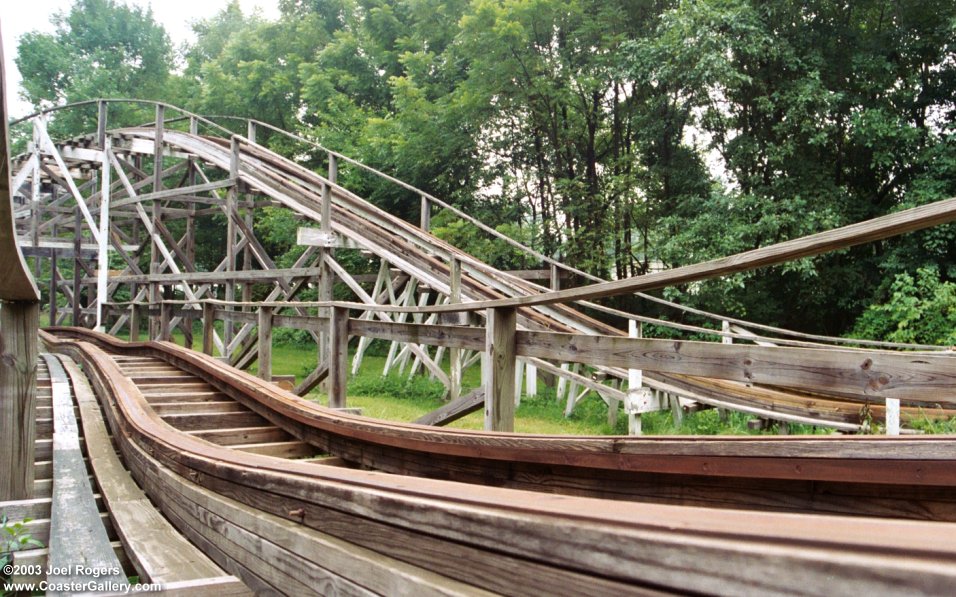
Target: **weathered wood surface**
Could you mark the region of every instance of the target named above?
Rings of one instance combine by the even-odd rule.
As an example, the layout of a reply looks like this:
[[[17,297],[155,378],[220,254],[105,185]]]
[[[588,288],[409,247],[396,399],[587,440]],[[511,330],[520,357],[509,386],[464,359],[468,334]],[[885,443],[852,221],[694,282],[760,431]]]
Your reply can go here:
[[[26,499],[33,497],[33,467],[35,444],[38,434],[36,426],[37,382],[37,338],[36,333],[39,314],[39,302],[0,302],[0,501]]]
[[[83,570],[94,569],[101,572],[100,580],[120,590],[128,585],[128,581],[114,552],[97,508],[78,440],[80,432],[74,414],[74,404],[69,380],[59,360],[51,355],[43,354],[51,373],[55,427],[53,438],[54,481],[50,523],[49,564],[52,570],[60,573],[47,575],[50,582],[67,584],[88,582],[91,576]],[[51,591],[52,594],[69,594],[69,592]]]
[[[162,354],[217,384],[220,391],[236,399],[315,446],[318,452],[336,454],[351,462],[389,472],[535,490],[619,499],[638,499],[669,503],[795,511],[813,511],[956,521],[956,500],[951,488],[956,483],[951,466],[952,438],[930,436],[914,438],[830,437],[632,438],[610,437],[573,438],[556,436],[503,435],[385,423],[328,411],[245,374],[223,372],[220,364],[170,345],[138,345],[132,352]],[[247,444],[285,441],[280,428],[265,427],[261,429],[215,430],[192,433],[223,444]],[[80,336],[102,340],[106,346],[122,347],[122,343],[88,332],[75,332]]]
[[[110,441],[109,434],[98,403],[84,376],[69,357],[63,357],[65,369],[72,383],[79,407],[84,435],[88,441],[90,461],[100,489],[126,553],[142,580],[157,583],[167,583],[220,577],[224,575],[223,571],[181,536],[152,505],[147,497],[131,478],[116,454]]]
[[[417,478],[411,487],[404,479],[373,472],[271,459],[202,443],[167,428],[145,405],[133,384],[121,376],[109,358],[90,347],[69,344],[61,348],[80,355],[88,365],[96,390],[113,393],[129,437],[160,464],[220,495],[417,566],[441,569],[463,582],[493,591],[614,594],[651,588],[701,592],[832,593],[835,587],[875,593],[905,589],[917,595],[946,592],[956,579],[956,542],[952,542],[953,524],[723,511],[553,496],[544,501],[536,494]],[[241,384],[265,392],[269,384],[245,375]],[[203,548],[220,549],[207,541]]]
[[[515,400],[514,401],[515,387],[516,334],[517,313],[513,308],[490,309],[486,316],[486,341],[482,371],[485,407],[485,430],[510,432],[514,430]]]
[[[437,426],[442,426],[455,421],[483,408],[485,400],[484,396],[485,392],[484,388],[478,388],[461,397],[442,406],[435,410],[430,412],[415,420],[414,423],[422,425]]]

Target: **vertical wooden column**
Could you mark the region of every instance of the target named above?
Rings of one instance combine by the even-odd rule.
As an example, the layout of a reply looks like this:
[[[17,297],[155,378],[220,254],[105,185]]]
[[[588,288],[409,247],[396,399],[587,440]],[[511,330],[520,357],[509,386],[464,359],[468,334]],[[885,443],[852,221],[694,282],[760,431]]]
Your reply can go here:
[[[214,305],[210,303],[203,303],[202,308],[202,353],[213,356],[214,336]]]
[[[420,222],[420,226],[422,230],[427,232],[430,231],[431,208],[429,199],[425,195],[421,195]]]
[[[170,341],[171,337],[170,323],[172,316],[171,312],[172,310],[172,305],[167,302],[166,303],[165,296],[160,305],[160,327],[159,340],[164,341]]]
[[[333,295],[334,273],[328,261],[333,255],[332,249],[327,247],[321,247],[318,251],[319,256],[318,261],[320,272],[317,287],[317,300],[322,301],[332,301]],[[332,235],[332,191],[330,183],[322,187],[321,220],[321,230],[328,235]],[[331,372],[332,347],[330,335],[321,330],[318,336],[317,354],[317,360],[320,367],[324,362],[329,364]],[[337,184],[337,159],[334,154],[328,153],[328,179],[331,184]],[[317,315],[331,318],[330,309],[320,308]],[[330,397],[332,396],[331,375],[326,383]]]
[[[628,435],[642,435],[642,424],[640,411],[640,407],[645,388],[642,387],[642,370],[638,369],[628,369],[628,388],[625,403],[625,409],[628,419]],[[638,338],[642,337],[642,327],[640,323],[634,320],[629,320],[629,338]]]
[[[57,249],[51,249],[50,266],[51,271],[50,276],[49,299],[50,326],[55,326],[58,314],[57,311],[57,293],[59,280],[58,279]]]
[[[158,338],[160,334],[160,328],[159,321],[156,315],[156,310],[161,299],[160,286],[157,282],[150,282],[148,294],[148,308],[147,312],[148,328],[148,339],[153,340]],[[150,263],[150,274],[158,273],[158,263]]]
[[[230,178],[236,181],[227,191],[226,202],[227,233],[226,238],[226,255],[227,259],[226,270],[233,273],[236,269],[236,228],[234,220],[237,210],[236,204],[238,196],[238,183],[240,148],[238,137],[232,136],[231,143]],[[231,318],[227,318],[224,322],[224,343],[227,347],[232,342],[234,333],[234,325]],[[235,301],[235,280],[227,280],[225,288],[225,300],[230,301]],[[227,306],[226,310],[233,310],[233,306]]]
[[[345,408],[347,401],[346,391],[348,364],[348,325],[349,309],[342,307],[332,307],[330,311],[329,326],[329,355],[328,384],[329,406],[333,408]]]
[[[82,306],[81,302],[82,290],[81,262],[82,258],[82,216],[78,206],[74,210],[74,258],[73,281],[72,326],[80,326],[80,315]]]
[[[102,175],[99,220],[99,237],[97,262],[98,266],[97,273],[97,300],[95,330],[100,331],[105,331],[104,327],[106,316],[104,312],[104,306],[108,299],[109,254],[108,256],[109,236],[111,167],[108,155],[110,148],[110,139],[104,139],[101,163]]]
[[[40,306],[38,302],[0,302],[0,501],[29,499],[33,497],[36,402],[37,333]]]
[[[453,402],[459,398],[461,393],[462,363],[462,349],[455,347],[449,348],[450,371],[449,400]],[[450,262],[449,301],[451,303],[456,304],[461,302],[461,261],[453,255]]]
[[[134,303],[130,305],[129,328],[129,342],[135,342],[139,341],[139,336],[141,324],[140,314],[141,312],[139,305]],[[132,293],[134,300],[136,294],[134,290]]]
[[[510,432],[514,430],[514,417],[515,409],[514,392],[516,361],[516,334],[517,312],[515,308],[487,309],[486,322],[486,347],[482,373],[485,392],[485,430]]]
[[[272,338],[273,316],[274,308],[269,306],[260,306],[258,313],[258,363],[257,374],[259,378],[268,381],[272,381],[272,365],[271,361],[272,353]]]
[[[550,267],[550,287],[552,291],[560,290],[560,275],[558,267],[553,264]]]
[[[107,109],[108,103],[101,100],[97,102],[98,113],[97,124],[97,143],[99,148],[103,149],[105,146],[107,123]]]

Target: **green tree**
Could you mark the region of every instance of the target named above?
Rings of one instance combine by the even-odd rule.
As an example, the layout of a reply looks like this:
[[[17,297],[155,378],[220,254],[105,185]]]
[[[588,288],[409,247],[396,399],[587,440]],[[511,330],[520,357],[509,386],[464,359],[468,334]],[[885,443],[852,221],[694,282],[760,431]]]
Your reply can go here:
[[[25,34],[19,41],[16,63],[23,78],[24,98],[37,108],[103,97],[150,99],[175,99],[169,83],[174,56],[170,40],[163,27],[156,22],[150,9],[129,6],[110,0],[77,0],[68,11],[54,14],[50,21],[57,27],[53,34],[34,32]],[[87,131],[95,120],[95,108],[89,111],[60,115],[54,128],[61,134],[74,134]],[[129,112],[127,108],[117,108],[112,115],[116,121],[132,123],[150,111]]]

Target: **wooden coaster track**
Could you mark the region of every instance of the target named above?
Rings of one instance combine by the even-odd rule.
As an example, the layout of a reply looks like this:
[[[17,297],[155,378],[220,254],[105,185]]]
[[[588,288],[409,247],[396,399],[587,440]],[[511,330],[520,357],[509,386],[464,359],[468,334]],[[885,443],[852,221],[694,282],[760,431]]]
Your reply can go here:
[[[536,591],[558,594],[626,594],[654,592],[787,593],[890,591],[903,587],[915,594],[938,594],[956,580],[956,547],[950,523],[713,509],[541,493],[561,484],[559,461],[599,476],[613,462],[619,471],[634,472],[659,440],[509,436],[386,424],[317,407],[242,372],[226,371],[214,360],[165,343],[125,344],[90,331],[61,330],[58,338],[43,336],[48,346],[81,362],[106,409],[118,446],[133,474],[178,527],[218,563],[257,591],[290,591],[293,585],[321,576],[323,585],[386,592],[363,584],[380,580],[383,573],[424,585],[418,590],[445,594],[484,591],[516,595]],[[767,462],[786,461],[793,477],[805,468],[810,475],[853,477],[878,447],[864,443],[879,443],[899,459],[880,458],[879,468],[899,474],[914,464],[922,475],[934,476],[929,454],[951,452],[950,440],[927,438],[838,440],[852,456],[834,457],[834,447],[810,442],[731,438],[700,442],[669,438],[659,459],[683,474],[681,460],[712,466],[716,475],[762,476],[751,468],[757,458],[740,456],[756,446]],[[320,453],[346,455],[334,461],[280,458],[212,442],[218,438],[171,427],[174,415],[157,413],[151,404],[171,404],[142,393],[158,375],[194,387],[197,377],[214,389],[205,393],[229,395]],[[535,492],[406,476],[421,473],[444,454],[476,456],[485,468],[506,457],[517,467],[536,467],[524,485]],[[371,571],[344,564],[341,557],[353,552],[363,561],[376,562]],[[402,468],[401,474],[362,470],[374,462],[383,470]],[[879,517],[902,505],[890,498]],[[222,430],[233,441],[246,441],[241,432]],[[861,475],[843,487],[867,484]],[[868,499],[848,498],[865,510]],[[269,548],[280,558],[262,558]],[[294,550],[281,540],[295,537]],[[583,487],[573,493],[601,493]],[[290,579],[290,565],[300,575]],[[198,400],[191,404],[230,401]]]

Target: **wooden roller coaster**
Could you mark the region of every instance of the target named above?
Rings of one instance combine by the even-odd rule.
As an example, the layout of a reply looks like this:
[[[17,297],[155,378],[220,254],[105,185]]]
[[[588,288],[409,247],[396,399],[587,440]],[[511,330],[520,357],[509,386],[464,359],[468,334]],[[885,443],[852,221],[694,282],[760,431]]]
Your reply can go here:
[[[203,117],[155,102],[156,121],[147,127],[108,128],[108,99],[68,107],[94,111],[97,132],[54,143],[47,124],[60,108],[30,117],[32,143],[0,179],[1,263],[0,354],[0,511],[46,520],[48,551],[21,554],[20,561],[65,562],[64,536],[82,537],[87,567],[115,571],[112,588],[125,590],[123,571],[176,592],[327,594],[858,594],[862,592],[944,594],[956,583],[956,439],[950,436],[639,437],[641,413],[695,403],[857,432],[878,421],[895,431],[898,418],[954,416],[954,357],[948,349],[807,336],[700,312],[724,324],[721,331],[679,325],[685,331],[710,333],[723,342],[641,339],[640,324],[664,322],[600,305],[599,299],[710,278],[877,240],[956,219],[954,199],[719,260],[625,280],[600,281],[504,238],[540,262],[550,288],[492,266],[429,234],[430,209],[436,205],[490,233],[494,231],[436,198],[299,137],[248,120],[242,137]],[[428,373],[444,383],[450,403],[432,423],[484,407],[487,432],[372,420],[347,410],[349,339],[356,338],[355,369],[373,338],[391,343],[386,369]],[[623,402],[631,436],[537,436],[511,433],[521,382],[533,385],[540,371],[554,377],[568,411],[589,391],[603,399],[614,417]],[[317,367],[291,393],[271,382],[272,328],[305,329],[319,345]],[[378,176],[422,197],[421,221],[415,226],[383,211],[339,184],[339,166]],[[266,206],[288,208],[299,220],[302,255],[292,267],[278,267],[254,233],[256,209]],[[213,271],[196,271],[196,226],[210,214],[226,218],[225,257]],[[284,135],[308,152],[328,155],[324,176],[256,144],[256,134]],[[51,328],[35,331],[40,298],[21,251],[47,276]],[[335,256],[354,250],[378,261],[378,275],[351,274]],[[166,342],[178,326],[191,346],[195,320],[202,321],[203,354]],[[482,362],[482,388],[463,392],[461,371]],[[326,382],[330,408],[299,397]],[[58,261],[72,258],[72,280],[60,280]],[[253,284],[269,284],[264,300],[253,301]],[[148,319],[149,341],[138,342],[143,314]],[[181,239],[170,229],[173,218],[186,222]],[[336,282],[352,299],[332,301]],[[629,322],[622,331],[594,317]],[[318,300],[297,300],[311,285]],[[561,290],[568,280],[596,282]],[[132,342],[112,337],[125,328]],[[256,376],[242,370],[257,362]]]

